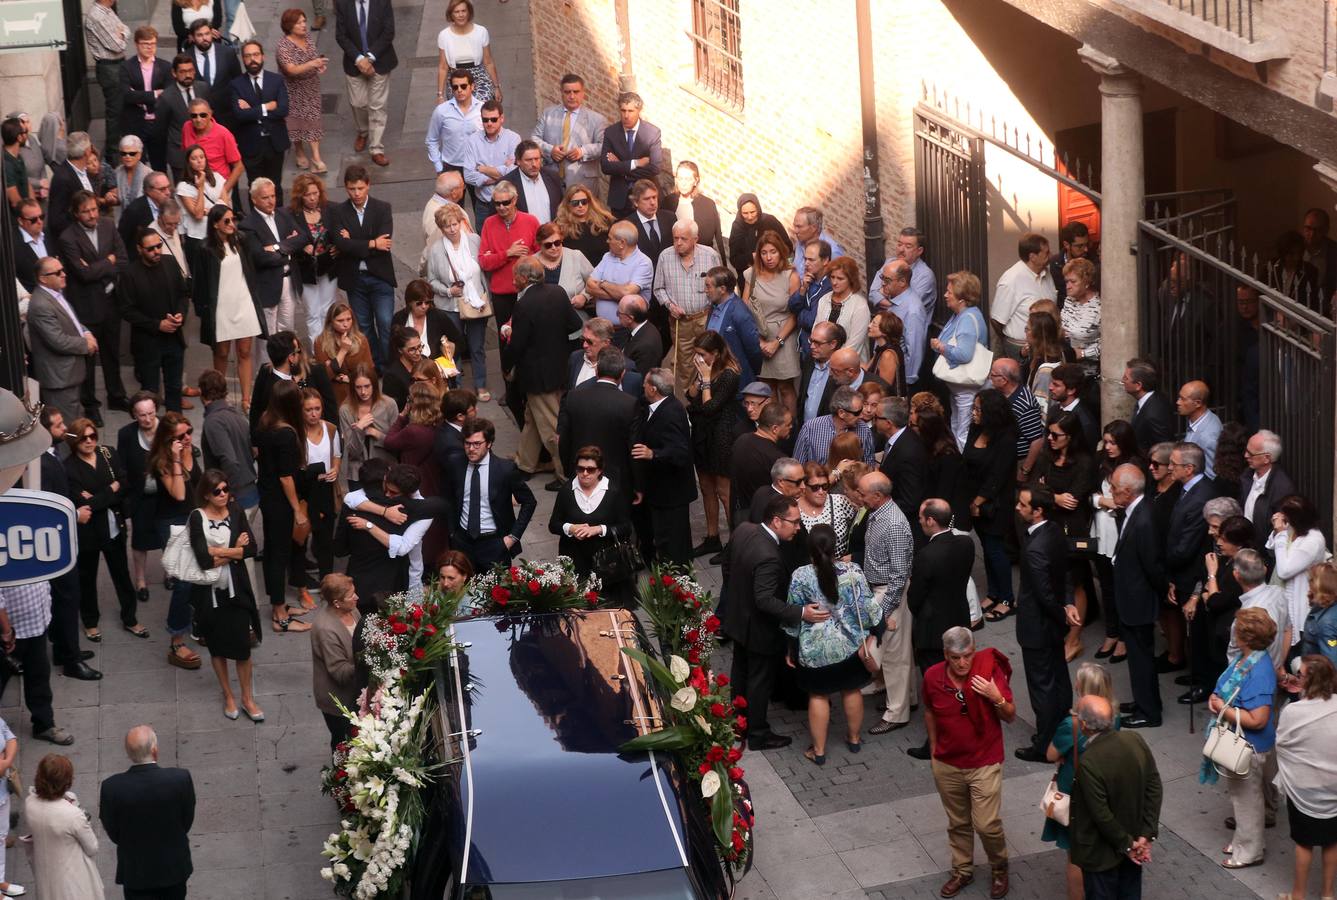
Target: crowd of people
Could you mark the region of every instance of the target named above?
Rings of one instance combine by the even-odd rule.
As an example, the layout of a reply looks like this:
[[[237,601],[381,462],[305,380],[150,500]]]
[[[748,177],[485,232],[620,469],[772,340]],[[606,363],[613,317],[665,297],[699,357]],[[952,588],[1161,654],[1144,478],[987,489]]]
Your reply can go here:
[[[391,205],[372,196],[369,170],[355,161],[338,174],[346,199],[333,199],[321,153],[320,57],[304,11],[284,11],[274,72],[259,41],[231,42],[229,4],[176,0],[177,56],[160,60],[154,28],[129,29],[99,0],[85,24],[107,105],[107,169],[89,135],[8,116],[0,126],[30,356],[53,449],[41,459],[41,488],[66,495],[78,509],[78,567],[50,583],[0,589],[0,642],[20,664],[35,738],[69,745],[51,710],[50,663],[72,678],[101,679],[82,643],[102,641],[97,580],[105,562],[123,629],[144,639],[152,553],[179,553],[220,576],[209,585],[168,579],[168,665],[194,671],[209,653],[226,718],[262,722],[249,655],[264,634],[311,633],[317,702],[336,744],[348,729],[333,700],[351,705],[367,675],[357,665],[358,623],[385,596],[434,583],[461,590],[474,575],[519,556],[538,505],[530,480],[557,494],[547,526],[580,575],[599,574],[607,602],[634,603],[634,581],[606,550],[634,543],[644,563],[723,566],[719,617],[732,646],[732,685],[747,705],[747,747],[765,751],[792,742],[769,727],[772,697],[807,706],[811,764],[825,765],[833,694],[840,694],[848,752],[860,752],[865,697],[884,696],[871,737],[904,728],[921,706],[929,739],[909,755],[930,762],[949,820],[953,867],[944,898],[971,883],[973,833],[979,833],[992,868],[991,897],[1007,894],[1007,850],[1000,818],[1004,724],[1014,721],[1011,659],[975,635],[1012,617],[1036,728],[1015,757],[1030,764],[1061,763],[1056,785],[1072,797],[1071,820],[1045,830],[1072,858],[1069,896],[1123,896],[1151,856],[1162,792],[1154,761],[1135,731],[1163,725],[1159,675],[1179,671],[1180,697],[1239,727],[1254,751],[1247,774],[1229,778],[1233,833],[1222,866],[1256,866],[1283,794],[1298,858],[1293,897],[1302,897],[1311,852],[1321,848],[1327,896],[1337,869],[1337,801],[1321,735],[1332,737],[1337,581],[1313,496],[1322,486],[1291,483],[1276,433],[1217,415],[1208,375],[1173,389],[1151,358],[1128,359],[1121,379],[1133,413],[1102,412],[1099,257],[1081,222],[1064,227],[1056,254],[1043,234],[1025,233],[984,314],[979,273],[935,271],[923,230],[900,228],[892,255],[868,274],[838,245],[817,205],[798,208],[789,229],[746,192],[728,231],[693,161],[665,172],[660,137],[635,93],[621,93],[614,122],[588,107],[582,77],[568,74],[528,138],[506,128],[500,76],[470,0],[449,2],[425,151],[438,176],[421,216],[425,245],[416,274],[398,289]],[[387,0],[336,0],[336,32],[360,152],[382,167],[395,12]],[[1334,276],[1324,218],[1308,216],[1300,266],[1281,267],[1287,285]],[[498,418],[510,414],[522,432],[514,458],[494,454]],[[184,353],[192,338],[212,348],[211,367],[187,374]],[[118,355],[125,321],[138,391],[126,389]],[[1107,666],[1127,663],[1132,698],[1118,703]],[[503,383],[489,382],[487,344],[496,339]],[[103,405],[132,419],[104,438]],[[701,499],[703,529],[694,545],[691,505]],[[287,150],[301,173],[282,188]],[[202,403],[201,434],[185,416]],[[978,546],[986,578],[971,580]],[[1083,633],[1099,618],[1099,645]]]

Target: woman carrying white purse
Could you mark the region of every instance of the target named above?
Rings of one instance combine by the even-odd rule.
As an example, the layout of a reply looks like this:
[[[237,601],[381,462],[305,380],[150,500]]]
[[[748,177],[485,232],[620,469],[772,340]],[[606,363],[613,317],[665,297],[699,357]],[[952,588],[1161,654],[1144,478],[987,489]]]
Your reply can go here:
[[[1218,765],[1208,754],[1214,746],[1229,745],[1237,730],[1252,751],[1246,774],[1225,778],[1232,802],[1236,824],[1233,840],[1222,849],[1226,856],[1220,865],[1232,869],[1255,866],[1264,862],[1264,765],[1275,744],[1276,732],[1272,706],[1276,689],[1276,674],[1267,650],[1276,636],[1277,625],[1263,608],[1253,607],[1237,611],[1234,623],[1234,639],[1241,652],[1220,677],[1208,703],[1210,713],[1218,719],[1205,730],[1206,741],[1199,779],[1201,783],[1216,783],[1219,777]]]
[[[982,293],[980,279],[972,273],[961,271],[948,275],[944,301],[952,316],[944,325],[938,338],[931,339],[930,346],[939,356],[933,367],[934,375],[947,384],[951,397],[951,429],[959,450],[963,450],[971,421],[971,409],[975,396],[987,381],[992,355],[988,348],[988,327],[978,306]]]

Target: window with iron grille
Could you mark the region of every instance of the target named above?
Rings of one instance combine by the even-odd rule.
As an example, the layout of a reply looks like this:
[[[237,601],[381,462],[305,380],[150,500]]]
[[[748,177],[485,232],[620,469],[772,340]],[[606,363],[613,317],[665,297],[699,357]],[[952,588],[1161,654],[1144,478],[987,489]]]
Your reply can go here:
[[[741,53],[741,24],[739,14],[740,0],[692,0],[693,18],[691,35],[695,52],[695,77],[697,84],[732,107],[739,109],[743,108],[743,79]]]

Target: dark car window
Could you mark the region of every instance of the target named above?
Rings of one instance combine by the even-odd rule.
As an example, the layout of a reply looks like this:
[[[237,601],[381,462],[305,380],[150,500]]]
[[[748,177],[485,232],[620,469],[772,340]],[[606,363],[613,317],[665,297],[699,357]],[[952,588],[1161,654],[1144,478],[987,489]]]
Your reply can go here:
[[[462,900],[701,900],[684,869],[675,869],[629,875],[553,882],[477,885],[465,886]]]

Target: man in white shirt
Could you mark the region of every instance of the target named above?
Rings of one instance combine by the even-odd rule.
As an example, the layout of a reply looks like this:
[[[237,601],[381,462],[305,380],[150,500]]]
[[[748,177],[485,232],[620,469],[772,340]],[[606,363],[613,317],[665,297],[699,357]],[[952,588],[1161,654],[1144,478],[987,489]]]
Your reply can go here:
[[[464,145],[469,136],[482,130],[480,105],[473,100],[474,78],[466,69],[451,71],[448,81],[453,96],[436,107],[429,122],[426,135],[426,145],[429,158],[437,172],[462,171],[464,160]]]
[[[544,171],[554,176],[564,188],[580,185],[592,190],[600,182],[599,151],[608,120],[585,105],[586,94],[583,80],[579,75],[565,74],[560,83],[562,102],[545,109],[536,124],[531,137],[540,147],[545,164]]]
[[[1025,329],[1032,303],[1038,299],[1056,300],[1057,292],[1047,266],[1050,253],[1048,240],[1038,233],[1028,233],[1023,235],[1018,244],[1019,261],[1009,268],[998,281],[991,306],[991,317],[996,335],[1001,338],[1004,355],[1014,359],[1020,359],[1020,351],[1025,339]]]
[[[506,174],[505,179],[516,186],[519,210],[535,216],[540,226],[553,220],[562,198],[561,186],[556,177],[543,168],[542,152],[537,142],[527,140],[519,142],[515,150],[516,168]]]

